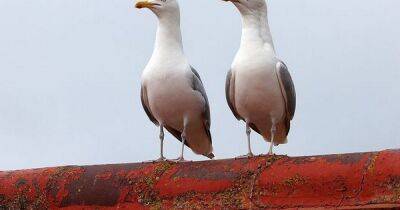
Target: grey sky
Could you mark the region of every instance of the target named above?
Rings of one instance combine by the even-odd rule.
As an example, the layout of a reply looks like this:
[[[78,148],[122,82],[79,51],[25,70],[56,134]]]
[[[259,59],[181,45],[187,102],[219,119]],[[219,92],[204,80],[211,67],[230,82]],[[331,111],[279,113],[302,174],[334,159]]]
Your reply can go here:
[[[148,11],[133,9],[133,0],[84,0],[80,1],[60,0],[0,0],[0,170],[75,164],[96,164],[144,161],[157,158],[159,145],[157,128],[148,120],[140,104],[140,75],[152,52],[156,26],[156,17]],[[366,151],[400,147],[400,83],[400,12],[400,1],[396,0],[269,0],[269,19],[277,53],[288,65],[297,89],[298,105],[288,144],[275,148],[277,154],[304,155]],[[182,26],[185,51],[190,61],[202,77],[209,97],[212,115],[212,131],[216,158],[229,158],[246,153],[245,129],[243,124],[236,121],[225,102],[224,89],[225,76],[239,44],[241,24],[239,15],[232,5],[218,0],[181,0]],[[180,144],[168,133],[165,148],[167,158],[177,158]],[[268,144],[253,132],[253,149],[258,154],[267,152]],[[193,160],[203,159],[186,149],[185,158]]]

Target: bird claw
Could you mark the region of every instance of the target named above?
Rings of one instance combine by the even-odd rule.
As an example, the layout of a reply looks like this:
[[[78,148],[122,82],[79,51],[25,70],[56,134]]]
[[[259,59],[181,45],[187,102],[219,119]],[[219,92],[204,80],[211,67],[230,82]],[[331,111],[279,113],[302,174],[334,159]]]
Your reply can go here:
[[[173,160],[173,162],[179,163],[183,162],[187,162],[186,161],[183,157],[179,157],[179,158]]]
[[[246,155],[240,156],[239,156],[234,159],[237,159],[250,158],[254,157],[254,154],[250,152]]]
[[[153,161],[155,162],[163,162],[168,160],[164,157],[161,157],[156,160]]]

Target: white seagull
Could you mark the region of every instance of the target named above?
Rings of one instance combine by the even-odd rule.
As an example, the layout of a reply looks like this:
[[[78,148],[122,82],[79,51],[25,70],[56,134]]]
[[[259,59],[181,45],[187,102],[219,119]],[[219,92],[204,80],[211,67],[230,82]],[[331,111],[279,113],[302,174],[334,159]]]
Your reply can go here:
[[[240,12],[242,19],[242,34],[240,47],[231,66],[231,70],[228,73],[226,81],[226,96],[228,104],[233,113],[238,120],[243,120],[246,124],[246,130],[248,145],[248,157],[253,156],[250,144],[250,135],[251,129],[262,135],[265,140],[271,143],[268,155],[273,155],[273,146],[287,143],[287,138],[290,128],[290,122],[294,116],[296,104],[296,95],[294,85],[287,67],[282,61],[277,58],[268,24],[267,13],[267,6],[265,0],[225,0],[233,3]]]
[[[136,8],[149,8],[158,18],[158,26],[154,50],[150,60],[144,70],[142,75],[141,90],[141,99],[144,110],[152,122],[160,127],[160,156],[159,160],[165,160],[163,153],[164,127],[174,136],[182,142],[181,154],[177,161],[183,161],[184,144],[191,148],[197,154],[203,155],[211,159],[214,157],[212,150],[212,141],[210,131],[210,112],[209,105],[206,93],[199,75],[194,68],[192,68],[184,54],[180,26],[180,13],[179,6],[176,0],[138,0],[136,3]]]

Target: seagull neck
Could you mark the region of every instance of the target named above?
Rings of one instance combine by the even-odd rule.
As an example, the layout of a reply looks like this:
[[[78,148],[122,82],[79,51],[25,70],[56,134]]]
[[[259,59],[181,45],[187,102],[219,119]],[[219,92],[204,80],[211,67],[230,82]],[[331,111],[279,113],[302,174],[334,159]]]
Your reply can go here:
[[[181,53],[183,54],[182,36],[181,35],[180,23],[179,14],[178,17],[159,17],[158,29],[157,29],[154,53],[157,54],[159,53],[164,54],[171,54],[171,52]]]
[[[274,51],[274,46],[273,42],[272,37],[268,23],[267,15],[265,14],[257,14],[259,15],[251,14],[242,14],[242,30],[241,45],[254,45],[267,47]]]

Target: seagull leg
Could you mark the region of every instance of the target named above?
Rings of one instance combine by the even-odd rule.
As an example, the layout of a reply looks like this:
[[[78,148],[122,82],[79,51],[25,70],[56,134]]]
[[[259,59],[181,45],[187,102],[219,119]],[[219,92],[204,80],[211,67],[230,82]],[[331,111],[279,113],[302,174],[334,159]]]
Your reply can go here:
[[[181,153],[178,159],[175,160],[175,162],[183,162],[185,161],[183,156],[184,152],[184,150],[186,139],[186,130],[188,123],[187,119],[185,117],[184,121],[183,132],[182,130],[181,137]]]
[[[246,122],[246,130],[247,140],[248,150],[248,154],[246,155],[240,156],[236,158],[249,158],[254,156],[251,149],[251,144],[250,139],[251,129],[249,123]]]
[[[181,138],[182,140],[181,153],[180,157],[177,159],[177,162],[183,162],[184,160],[183,153],[184,155],[184,149],[186,138],[184,134],[185,133],[182,133]]]
[[[269,155],[274,155],[273,151],[274,141],[276,131],[276,127],[274,122],[271,128],[271,142],[269,150],[269,154],[268,152]]]
[[[251,129],[249,123],[246,122],[246,132],[247,136],[248,152],[247,157],[252,157],[254,156],[251,149],[251,144],[250,139]]]
[[[160,140],[160,158],[156,160],[159,161],[165,161],[166,159],[163,154],[163,150],[164,136],[164,132],[163,125],[160,125],[160,132],[159,136]]]

